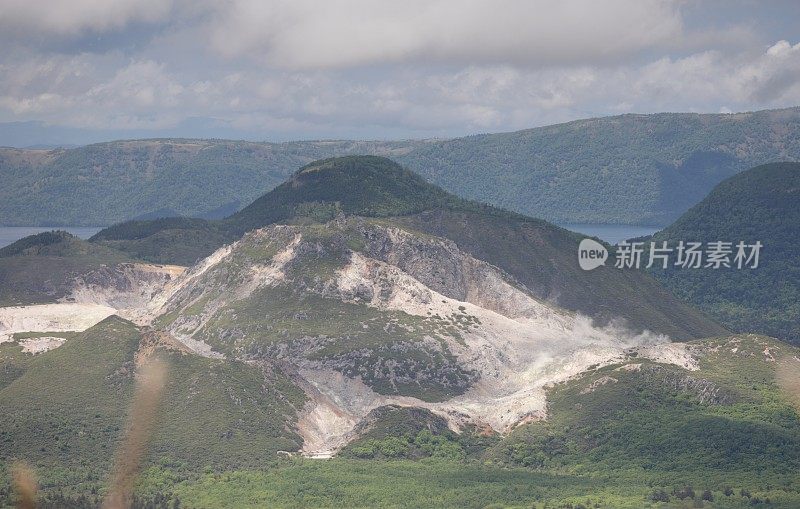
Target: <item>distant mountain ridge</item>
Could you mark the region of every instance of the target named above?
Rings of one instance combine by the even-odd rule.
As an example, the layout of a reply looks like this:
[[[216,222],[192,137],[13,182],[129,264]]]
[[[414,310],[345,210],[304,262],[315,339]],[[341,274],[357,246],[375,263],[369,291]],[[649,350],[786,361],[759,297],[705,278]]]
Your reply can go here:
[[[298,167],[321,158],[346,155],[377,155],[389,157],[455,194],[558,223],[598,223],[666,225],[704,197],[720,181],[750,167],[770,162],[800,160],[800,107],[735,114],[666,113],[595,118],[507,133],[477,135],[447,140],[371,141],[316,141],[269,143],[217,140],[169,139],[109,142],[70,149],[40,150],[0,149],[0,176],[7,185],[0,189],[0,225],[106,225],[141,216],[165,213],[204,217],[237,200],[244,205],[279,184]]]
[[[279,184],[299,167],[317,159],[354,153],[390,155],[400,153],[421,142],[382,142],[322,141],[287,143],[262,143],[220,140],[162,139],[111,142],[70,149],[42,150],[0,149],[0,175],[5,185],[0,188],[0,224],[9,226],[20,225],[66,226],[75,225],[108,225],[137,217],[208,216],[219,217],[233,203],[248,203]]]
[[[402,163],[456,194],[558,223],[607,223],[666,225],[703,198],[720,181],[750,167],[770,162],[800,160],[800,107],[735,114],[664,113],[645,115],[633,114],[582,120],[510,133],[488,134],[432,143],[414,150],[399,158]]]

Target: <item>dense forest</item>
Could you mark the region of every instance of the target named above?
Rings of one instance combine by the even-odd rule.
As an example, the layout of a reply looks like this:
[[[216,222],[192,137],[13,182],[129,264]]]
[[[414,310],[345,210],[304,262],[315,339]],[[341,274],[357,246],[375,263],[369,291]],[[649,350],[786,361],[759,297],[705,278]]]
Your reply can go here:
[[[672,225],[654,236],[655,243],[667,242],[674,247],[678,241],[697,241],[706,243],[719,241],[736,243],[743,241],[750,245],[761,241],[758,267],[739,269],[731,262],[731,267],[687,269],[672,266],[665,270],[654,268],[651,273],[678,296],[692,303],[732,330],[761,333],[798,343],[800,339],[800,253],[797,249],[798,228],[800,218],[800,163],[776,163],[749,169],[719,184],[708,197],[691,209]]]

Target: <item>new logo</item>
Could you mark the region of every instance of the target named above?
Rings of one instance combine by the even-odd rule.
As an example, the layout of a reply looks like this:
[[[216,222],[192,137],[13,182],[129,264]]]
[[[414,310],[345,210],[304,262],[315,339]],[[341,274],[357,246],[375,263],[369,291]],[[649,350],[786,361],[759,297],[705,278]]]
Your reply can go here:
[[[579,246],[578,255],[578,259],[581,269],[588,271],[596,268],[604,264],[608,257],[608,251],[603,245],[596,241],[588,238],[581,240]]]

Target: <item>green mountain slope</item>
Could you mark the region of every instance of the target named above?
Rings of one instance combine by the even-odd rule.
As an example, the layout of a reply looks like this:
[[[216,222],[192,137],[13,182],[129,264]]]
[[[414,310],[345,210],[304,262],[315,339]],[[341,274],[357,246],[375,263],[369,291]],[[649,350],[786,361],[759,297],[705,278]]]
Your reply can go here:
[[[773,161],[800,160],[800,108],[728,115],[668,113],[649,115],[626,115],[585,120],[509,133],[481,135],[439,142],[420,147],[397,160],[451,192],[558,223],[598,223],[667,224],[700,200],[721,180],[750,167]]]
[[[553,413],[550,421],[524,426],[492,449],[490,454],[500,460],[514,464],[558,466],[577,466],[581,470],[599,472],[625,468],[669,472],[677,479],[690,472],[700,477],[712,472],[720,486],[757,473],[778,485],[791,486],[798,481],[791,471],[800,468],[800,420],[792,404],[792,396],[778,379],[778,367],[787,364],[797,368],[797,348],[765,336],[743,335],[694,341],[687,346],[698,361],[697,369],[689,370],[635,358],[588,373],[569,383],[553,389],[550,396]]]
[[[673,224],[653,237],[656,242],[668,241],[673,246],[680,240],[705,242],[721,241],[753,243],[759,241],[763,244],[758,267],[754,269],[721,268],[717,269],[682,269],[673,267],[668,270],[652,270],[652,274],[677,295],[696,305],[733,330],[762,333],[800,343],[800,253],[797,249],[797,240],[800,235],[800,163],[777,163],[752,168],[721,183],[701,202],[687,212]]]
[[[511,494],[497,495],[500,506],[544,501],[604,507],[737,507],[760,506],[795,507],[800,487],[796,473],[800,465],[800,416],[797,412],[797,387],[786,384],[781,372],[800,368],[795,347],[764,336],[743,335],[694,341],[687,345],[697,363],[691,370],[634,357],[581,375],[549,390],[549,420],[520,426],[505,438],[470,429],[460,435],[450,432],[437,417],[410,410],[390,409],[377,413],[363,435],[342,451],[344,456],[374,461],[431,458],[447,461],[478,462],[506,467],[525,467],[535,472],[570,472],[576,479],[562,481],[562,499],[542,492],[519,500]],[[591,488],[593,497],[565,496],[580,479],[603,479],[603,487]],[[206,480],[193,500],[214,497],[212,489],[225,487]],[[333,482],[334,473],[315,472],[322,492]]]
[[[143,497],[156,492],[171,504],[179,498],[181,507],[396,507],[400,499],[405,507],[593,507],[605,509],[699,507],[725,509],[756,507],[792,509],[800,502],[800,487],[797,476],[800,454],[800,415],[791,402],[798,396],[781,377],[783,370],[798,370],[797,348],[763,336],[741,335],[694,341],[686,345],[695,363],[687,369],[634,357],[591,371],[550,389],[550,416],[547,421],[524,424],[505,437],[473,428],[456,435],[426,410],[388,407],[376,411],[359,438],[343,450],[342,457],[324,461],[294,460],[272,461],[261,467],[228,465],[229,471],[197,470],[191,462],[161,461],[148,468],[138,488]],[[85,466],[70,474],[83,482],[61,491],[72,495],[97,485],[97,481],[78,478]],[[37,443],[52,444],[51,434],[42,435]],[[53,470],[42,473],[52,483]],[[131,336],[128,351],[134,349],[135,337]],[[214,410],[214,415],[226,415],[226,409]],[[176,449],[184,442],[178,434]],[[92,403],[91,413],[102,405]],[[59,493],[48,485],[46,491]]]
[[[287,181],[238,212],[226,219],[225,226],[241,233],[268,224],[287,221],[297,217],[308,216],[311,220],[330,219],[339,213],[372,217],[400,216],[440,207],[467,207],[466,202],[427,182],[419,176],[382,157],[352,156],[317,161],[303,167]]]
[[[178,215],[217,218],[277,186],[298,167],[321,158],[353,154],[372,154],[390,157],[454,194],[559,223],[667,224],[700,200],[718,182],[746,168],[777,160],[800,160],[800,108],[725,115],[669,113],[650,115],[631,115],[583,120],[509,133],[479,135],[442,141],[257,143],[215,140],[145,140],[112,142],[65,150],[0,149],[0,176],[6,185],[0,190],[0,225],[106,225],[141,216]]]
[[[6,306],[53,302],[67,295],[71,283],[75,277],[106,266],[113,266],[130,261],[130,257],[109,247],[90,243],[63,231],[52,231],[27,237],[0,249],[0,305]]]
[[[7,464],[12,458],[23,458],[69,483],[92,481],[107,474],[124,425],[133,390],[137,358],[154,349],[167,360],[168,372],[156,433],[152,438],[150,461],[199,467],[213,466],[224,468],[260,465],[275,458],[277,450],[297,450],[301,441],[287,426],[295,420],[295,408],[303,406],[304,396],[279,370],[236,362],[208,359],[187,353],[185,348],[174,342],[159,342],[158,334],[144,332],[125,320],[110,317],[87,331],[72,335],[63,346],[34,356],[19,353],[19,346],[12,343],[0,343],[0,368],[7,374],[0,392],[0,462]]]
[[[692,468],[695,474],[714,469],[745,472],[758,470],[761,466],[745,462],[761,461],[786,474],[797,466],[800,443],[800,421],[794,410],[797,389],[784,385],[779,373],[782,367],[798,367],[797,348],[765,336],[743,335],[692,341],[686,345],[698,362],[691,370],[630,356],[621,362],[588,372],[550,390],[551,417],[546,421],[521,426],[507,437],[483,440],[488,447],[481,455],[503,463],[538,467],[578,468],[587,472],[611,471],[636,464],[639,468],[680,473],[683,469]],[[456,442],[464,455],[477,437],[470,433],[460,436],[450,433],[435,417],[409,414],[409,409],[378,413],[368,432],[344,449],[348,455],[358,457],[386,456],[379,442],[387,438],[435,434]],[[425,450],[420,441],[402,444],[404,453],[394,457],[435,455],[435,448]],[[372,456],[358,450],[368,441],[376,442]],[[767,452],[769,445],[757,442],[784,443],[784,450]],[[651,428],[657,422],[661,423],[658,430]],[[791,475],[784,479],[791,484]]]
[[[275,223],[305,224],[329,222],[341,215],[380,218],[389,224],[448,239],[477,258],[498,266],[524,284],[533,295],[606,322],[614,318],[623,318],[635,329],[663,333],[680,340],[724,333],[723,329],[692,309],[673,298],[648,277],[638,271],[621,271],[606,267],[590,272],[579,270],[575,259],[580,236],[545,222],[455,197],[387,159],[373,156],[351,156],[312,163],[295,173],[292,178],[239,212],[221,221],[209,221],[180,219],[122,223],[99,232],[90,240],[155,262],[190,264],[223,244],[239,238],[245,231]]]

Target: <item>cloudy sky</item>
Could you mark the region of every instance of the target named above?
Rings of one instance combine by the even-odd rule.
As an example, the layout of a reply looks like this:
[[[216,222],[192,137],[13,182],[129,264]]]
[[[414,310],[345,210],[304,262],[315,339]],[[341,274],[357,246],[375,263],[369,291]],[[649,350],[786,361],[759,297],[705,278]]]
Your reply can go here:
[[[667,111],[726,112],[800,105],[800,2],[759,0],[585,0],[404,0],[283,0],[0,0],[0,144],[26,145],[67,141],[75,143],[133,136],[208,136],[274,140],[332,138],[393,138],[448,137],[481,132],[507,131],[594,116]]]

